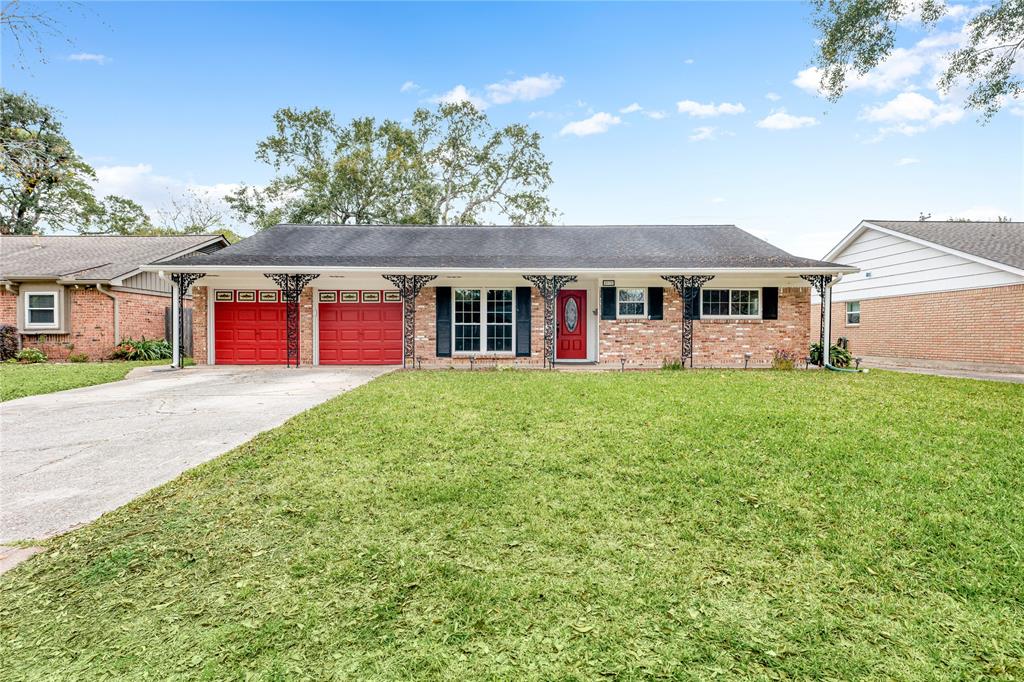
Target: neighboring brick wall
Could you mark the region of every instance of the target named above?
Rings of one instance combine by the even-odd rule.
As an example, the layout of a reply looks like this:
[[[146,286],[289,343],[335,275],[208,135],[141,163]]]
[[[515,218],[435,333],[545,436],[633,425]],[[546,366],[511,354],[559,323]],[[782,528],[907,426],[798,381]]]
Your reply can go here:
[[[17,326],[17,296],[9,292],[5,289],[0,289],[0,324],[8,324],[13,326]]]
[[[834,302],[832,308],[831,336],[833,344],[838,337],[848,337],[850,350],[854,355],[912,361],[934,361],[952,363],[981,363],[995,366],[1024,365],[1024,285],[1007,286],[860,300],[861,324],[853,327],[846,324],[845,302]],[[820,334],[820,305],[814,304],[811,310],[810,325],[812,337],[816,340]]]
[[[314,360],[313,347],[313,290],[307,286],[303,291],[300,297],[299,338],[299,361],[301,365],[312,365]]]
[[[120,291],[114,292],[119,301],[120,331],[121,338],[145,339],[165,339],[165,320],[166,310],[171,304],[172,300],[169,296],[150,295]],[[185,304],[186,308],[192,307],[192,301],[186,299]]]
[[[38,348],[44,352],[51,361],[64,361],[70,353],[83,353],[92,361],[109,358],[114,346],[113,301],[107,296],[93,288],[80,288],[68,287],[65,294],[70,297],[71,313],[70,334],[22,334],[22,346],[26,348]]]

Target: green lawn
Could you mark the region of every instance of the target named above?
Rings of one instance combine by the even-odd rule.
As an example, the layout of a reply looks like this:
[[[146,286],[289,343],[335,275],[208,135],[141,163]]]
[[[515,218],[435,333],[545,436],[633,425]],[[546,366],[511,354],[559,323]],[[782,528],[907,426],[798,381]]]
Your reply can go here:
[[[0,579],[0,655],[8,679],[198,678],[203,679],[621,679],[798,678],[934,680],[1024,677],[1024,386],[891,373],[689,371],[646,373],[426,372],[392,374],[308,412],[86,527],[50,542],[48,550]]]
[[[48,363],[26,364],[0,363],[0,401],[4,401],[34,395],[105,383],[122,379],[133,369],[140,366],[170,364],[170,360],[124,362],[116,361],[89,363]]]

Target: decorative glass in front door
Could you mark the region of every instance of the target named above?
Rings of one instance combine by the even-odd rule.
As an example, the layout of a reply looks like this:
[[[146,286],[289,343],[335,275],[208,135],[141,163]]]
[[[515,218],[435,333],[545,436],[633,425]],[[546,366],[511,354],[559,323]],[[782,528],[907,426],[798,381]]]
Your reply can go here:
[[[575,298],[570,297],[566,300],[564,311],[564,319],[567,332],[574,332],[576,329],[578,321],[578,306]]]

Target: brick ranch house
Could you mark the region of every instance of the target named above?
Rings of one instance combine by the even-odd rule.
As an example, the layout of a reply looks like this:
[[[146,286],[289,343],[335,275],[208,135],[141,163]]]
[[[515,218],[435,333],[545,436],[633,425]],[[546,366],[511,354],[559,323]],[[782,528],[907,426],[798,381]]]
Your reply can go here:
[[[0,240],[0,323],[16,326],[22,347],[40,348],[51,360],[62,360],[72,353],[83,353],[92,361],[107,358],[121,338],[163,339],[165,335],[165,311],[170,305],[171,283],[152,272],[144,272],[139,264],[217,250],[228,244],[221,235],[158,236],[154,237],[103,236],[27,236],[1,235]]]
[[[777,349],[805,356],[809,341],[810,288],[807,279],[853,272],[854,268],[791,255],[731,225],[701,226],[498,227],[278,225],[215,253],[195,254],[144,268],[171,277],[177,289],[192,290],[194,299],[194,360],[210,364],[410,364],[420,367],[537,367],[579,364],[620,368],[658,367],[681,359],[693,367],[769,366]]]
[[[1024,222],[902,221],[864,220],[824,257],[858,267],[860,271],[834,284],[831,323],[833,340],[846,338],[851,352],[872,364],[1020,372],[1024,371]],[[815,296],[812,313],[812,329],[817,333],[820,310]]]

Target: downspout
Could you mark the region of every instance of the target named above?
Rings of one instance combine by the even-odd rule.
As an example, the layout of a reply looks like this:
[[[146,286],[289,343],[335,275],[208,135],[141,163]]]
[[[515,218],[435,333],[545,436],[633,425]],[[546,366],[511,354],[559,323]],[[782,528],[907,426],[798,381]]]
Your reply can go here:
[[[831,315],[832,287],[842,279],[843,275],[838,273],[826,287],[825,292],[827,299],[827,306],[826,313],[824,317],[825,331],[825,342],[822,350],[824,367],[829,370],[837,372],[852,373],[868,373],[868,368],[862,369],[839,368],[830,364],[831,334]],[[826,301],[823,297],[821,304],[824,308],[826,305]]]
[[[17,299],[19,295],[19,291],[10,280],[3,283],[7,292],[16,297],[16,311],[18,306]],[[18,329],[16,335],[18,352],[23,349],[23,336]],[[17,319],[14,324],[17,328]]]
[[[117,346],[120,342],[119,317],[119,300],[117,296],[111,292],[104,289],[102,284],[97,283],[95,286],[97,291],[104,295],[109,297],[113,302],[113,319],[114,345]]]

